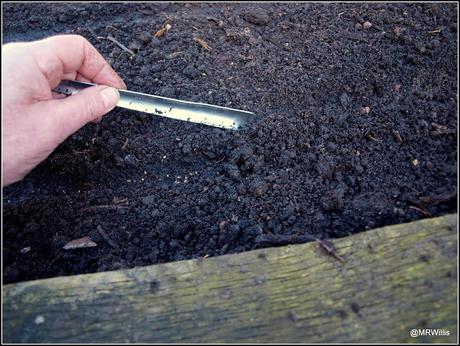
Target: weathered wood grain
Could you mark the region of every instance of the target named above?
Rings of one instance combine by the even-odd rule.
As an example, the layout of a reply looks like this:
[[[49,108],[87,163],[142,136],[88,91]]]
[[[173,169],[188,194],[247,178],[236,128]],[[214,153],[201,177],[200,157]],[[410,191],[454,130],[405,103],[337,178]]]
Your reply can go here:
[[[245,253],[198,260],[191,260],[120,271],[49,279],[3,286],[3,328],[4,342],[409,342],[456,342],[457,335],[457,214],[373,230],[334,241],[338,254],[344,258],[344,263],[323,253],[317,243],[258,250]],[[438,328],[450,331],[450,336],[411,338],[409,333],[412,328]]]

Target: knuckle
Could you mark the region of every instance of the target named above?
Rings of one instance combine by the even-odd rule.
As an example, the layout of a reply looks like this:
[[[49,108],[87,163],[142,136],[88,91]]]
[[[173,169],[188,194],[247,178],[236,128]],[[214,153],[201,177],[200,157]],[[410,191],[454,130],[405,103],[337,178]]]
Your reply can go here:
[[[75,34],[72,34],[68,35],[59,35],[51,37],[44,39],[44,41],[46,41],[55,46],[70,45],[80,47],[83,49],[89,44],[90,44],[88,40],[84,37],[80,35]]]
[[[72,34],[74,35],[68,35],[68,37],[69,37],[77,43],[84,45],[90,42],[84,37],[80,35]]]

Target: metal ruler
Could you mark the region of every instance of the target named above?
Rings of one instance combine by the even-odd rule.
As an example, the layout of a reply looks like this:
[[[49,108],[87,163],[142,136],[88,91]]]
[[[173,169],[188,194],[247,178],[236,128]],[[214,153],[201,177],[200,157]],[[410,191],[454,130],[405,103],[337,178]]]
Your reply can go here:
[[[121,98],[116,106],[128,109],[157,115],[165,117],[227,129],[235,130],[240,129],[246,125],[254,118],[255,114],[251,112],[224,107],[200,103],[185,101],[126,90],[118,89]],[[73,95],[85,88],[97,85],[95,84],[76,81],[62,81],[53,91],[63,94],[69,95]]]

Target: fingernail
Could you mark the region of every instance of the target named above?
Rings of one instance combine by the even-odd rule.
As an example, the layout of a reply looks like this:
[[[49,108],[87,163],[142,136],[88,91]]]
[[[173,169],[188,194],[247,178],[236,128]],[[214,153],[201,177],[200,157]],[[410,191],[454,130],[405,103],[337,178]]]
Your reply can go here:
[[[120,98],[120,97],[119,93],[117,89],[110,87],[106,87],[108,88],[104,88],[101,92],[101,96],[103,100],[104,104],[107,109],[115,107],[118,102]]]

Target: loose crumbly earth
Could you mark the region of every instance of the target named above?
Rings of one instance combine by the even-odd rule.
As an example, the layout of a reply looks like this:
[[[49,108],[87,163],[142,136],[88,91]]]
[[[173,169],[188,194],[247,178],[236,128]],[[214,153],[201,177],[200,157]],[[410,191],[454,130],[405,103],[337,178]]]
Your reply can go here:
[[[309,241],[312,236],[323,239],[341,237],[380,226],[401,223],[456,211],[457,175],[457,11],[456,4],[129,4],[3,4],[4,42],[42,38],[53,34],[79,33],[94,44],[134,91],[255,111],[259,120],[249,129],[239,132],[222,130],[116,108],[98,124],[89,124],[72,136],[24,180],[3,190],[3,247],[5,283],[49,277],[110,270]],[[63,250],[68,241],[88,236],[98,245],[87,249]],[[111,35],[136,53],[133,58],[105,37]],[[168,22],[172,28],[159,39],[152,36]],[[207,50],[193,38],[201,38],[212,50]]]

